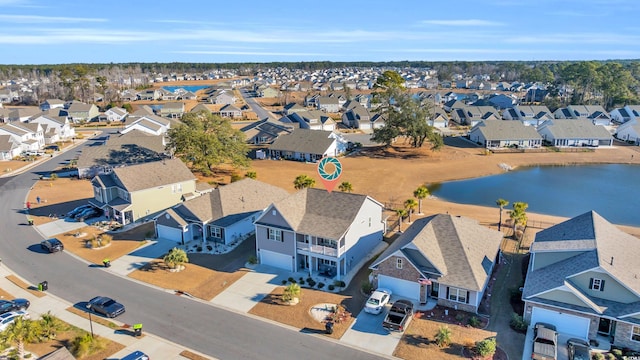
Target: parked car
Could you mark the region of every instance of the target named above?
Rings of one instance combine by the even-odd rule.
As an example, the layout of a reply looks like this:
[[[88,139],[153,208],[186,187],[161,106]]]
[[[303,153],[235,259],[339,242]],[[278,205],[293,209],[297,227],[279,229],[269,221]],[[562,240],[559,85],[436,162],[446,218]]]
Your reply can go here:
[[[386,329],[390,331],[396,331],[403,332],[406,328],[411,320],[413,316],[413,303],[408,300],[401,299],[394,302],[391,307],[384,320],[382,326]]]
[[[569,360],[591,360],[591,354],[590,347],[588,342],[582,339],[574,338],[570,338],[567,342]]]
[[[102,213],[103,212],[99,209],[94,208],[82,213],[80,217],[79,215],[76,219],[81,222],[91,218],[100,216]]]
[[[30,305],[30,301],[26,299],[22,298],[18,298],[13,300],[0,300],[0,314],[3,314],[9,312],[28,309]]]
[[[0,315],[0,332],[1,332],[7,329],[11,323],[12,323],[18,318],[28,319],[31,317],[30,316],[26,311],[22,310],[17,310],[19,311],[13,311],[5,313]]]
[[[50,253],[52,253],[65,250],[64,249],[64,245],[61,241],[56,238],[49,238],[51,239],[44,240],[40,243],[42,250],[46,250]]]
[[[114,318],[121,314],[125,312],[125,306],[108,297],[101,296],[97,296],[90,300],[88,304],[88,308],[92,311],[110,318]]]
[[[373,314],[380,314],[383,308],[389,303],[392,292],[387,289],[379,288],[374,291],[366,302],[364,310],[365,312]]]
[[[87,204],[88,205],[82,205],[75,208],[65,215],[68,216],[66,217],[73,218],[77,215],[83,211],[88,210],[86,209],[92,208],[92,206]]]
[[[540,322],[535,324],[534,329],[533,349],[531,358],[534,360],[557,360],[557,335],[556,327],[550,324]]]
[[[89,207],[81,211],[76,214],[75,214],[74,218],[77,220],[85,216],[85,214],[87,214],[93,211],[94,209],[94,207],[93,206],[89,206]]]
[[[134,351],[134,352],[122,358],[121,360],[149,360],[150,358],[149,356],[140,351]]]

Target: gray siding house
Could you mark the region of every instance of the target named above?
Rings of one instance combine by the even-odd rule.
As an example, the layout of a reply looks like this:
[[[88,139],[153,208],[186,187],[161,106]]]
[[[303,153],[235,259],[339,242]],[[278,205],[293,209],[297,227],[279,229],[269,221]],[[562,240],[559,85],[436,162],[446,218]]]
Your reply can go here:
[[[318,275],[339,280],[343,279],[348,272],[355,271],[354,265],[366,256],[382,241],[385,225],[382,217],[383,205],[368,196],[342,192],[329,192],[319,189],[308,188],[300,191],[272,204],[255,222],[257,257],[261,263],[294,272],[304,271],[312,275]]]
[[[470,130],[469,135],[470,140],[486,148],[504,148],[508,147],[523,148],[541,148],[543,139],[542,136],[538,133],[534,127],[526,126],[522,123],[518,121],[492,120],[487,120],[480,122]]]
[[[598,338],[599,342],[607,341],[616,346],[640,352],[640,283],[637,260],[640,256],[640,239],[622,231],[595,212],[590,211],[537,233],[531,248],[531,255],[522,297],[525,304],[524,318],[531,324],[545,322],[555,325],[560,333],[588,340]]]
[[[586,146],[590,147],[607,146],[611,146],[614,141],[609,131],[603,125],[595,125],[590,119],[556,119],[546,121],[537,128],[538,132],[550,145],[558,147],[579,147]]]

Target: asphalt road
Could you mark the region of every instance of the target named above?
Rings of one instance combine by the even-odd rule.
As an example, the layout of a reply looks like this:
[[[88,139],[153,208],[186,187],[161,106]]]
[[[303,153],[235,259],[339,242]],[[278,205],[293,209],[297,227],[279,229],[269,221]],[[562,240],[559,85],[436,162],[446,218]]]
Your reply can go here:
[[[266,110],[256,102],[255,98],[245,89],[240,89],[240,93],[246,102],[249,106],[256,114],[258,119],[261,120],[265,118],[268,118],[272,120],[277,120],[272,113]]]
[[[111,296],[125,305],[128,311],[117,319],[126,323],[144,323],[144,330],[187,347],[220,359],[251,359],[262,360],[276,357],[286,359],[302,358],[309,359],[373,359],[381,357],[325,339],[321,336],[306,334],[245,315],[224,310],[207,303],[182,297],[117,276],[102,268],[93,267],[66,253],[51,255],[38,251],[38,244],[42,239],[33,227],[23,225],[26,221],[22,212],[28,191],[38,179],[38,172],[53,170],[57,165],[75,157],[78,147],[15,177],[0,179],[0,227],[3,231],[0,240],[0,257],[3,263],[30,283],[36,284],[44,280],[49,282],[49,292],[74,304],[82,303],[97,295]]]

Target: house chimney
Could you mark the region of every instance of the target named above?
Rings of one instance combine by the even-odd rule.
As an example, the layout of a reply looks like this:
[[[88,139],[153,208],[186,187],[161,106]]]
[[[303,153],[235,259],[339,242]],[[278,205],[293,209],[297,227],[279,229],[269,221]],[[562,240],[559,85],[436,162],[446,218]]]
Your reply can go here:
[[[610,261],[610,265],[613,266],[614,261],[614,257],[612,256]]]

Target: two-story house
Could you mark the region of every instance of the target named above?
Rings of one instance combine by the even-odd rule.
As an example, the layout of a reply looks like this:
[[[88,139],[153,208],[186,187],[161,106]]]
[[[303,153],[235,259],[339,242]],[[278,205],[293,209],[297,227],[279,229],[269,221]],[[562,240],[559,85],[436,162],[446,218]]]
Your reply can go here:
[[[294,272],[305,271],[312,275],[319,275],[340,280],[349,272],[356,271],[355,266],[365,257],[382,241],[385,225],[382,219],[383,204],[365,195],[342,192],[328,192],[322,189],[306,188],[270,205],[255,222],[257,257],[261,263]]]
[[[99,175],[92,179],[94,198],[88,202],[94,206],[103,210],[106,216],[125,225],[154,215],[183,201],[184,194],[196,192],[196,178],[180,159],[175,158],[159,161],[114,168],[111,173]]]
[[[10,123],[0,124],[0,135],[8,135],[13,137],[15,143],[19,145],[22,151],[36,151],[42,149],[45,143],[43,130],[41,125],[37,123],[30,123],[12,122]]]
[[[67,111],[68,116],[73,123],[90,122],[96,120],[99,115],[99,109],[93,104],[88,104],[76,101],[75,101],[70,104]]]
[[[525,306],[524,318],[531,324],[545,322],[556,326],[559,333],[584,339],[606,339],[616,346],[640,351],[640,278],[637,260],[640,256],[640,239],[622,231],[595,212],[590,211],[537,233],[531,248],[531,255],[522,296]]]
[[[42,125],[45,143],[46,144],[54,144],[59,141],[72,139],[76,136],[75,129],[71,124],[67,116],[61,116],[48,113],[43,113],[36,116],[29,120],[30,123],[37,123]]]
[[[114,107],[113,107],[105,111],[105,116],[107,121],[110,122],[123,121],[129,113],[124,108]]]

